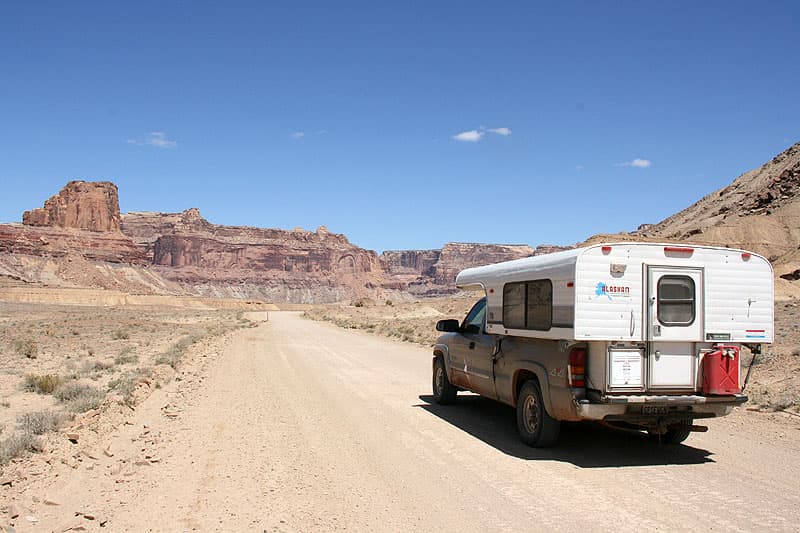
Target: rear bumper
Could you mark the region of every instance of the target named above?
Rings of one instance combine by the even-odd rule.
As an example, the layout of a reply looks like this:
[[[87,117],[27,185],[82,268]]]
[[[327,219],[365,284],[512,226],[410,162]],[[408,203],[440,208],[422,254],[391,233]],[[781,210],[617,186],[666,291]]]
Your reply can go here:
[[[725,396],[679,395],[625,395],[603,396],[597,395],[593,398],[578,401],[576,406],[578,417],[585,420],[603,420],[628,421],[632,422],[646,420],[653,420],[661,418],[683,419],[706,418],[724,416],[730,413],[734,406],[745,403],[748,398],[743,394]]]

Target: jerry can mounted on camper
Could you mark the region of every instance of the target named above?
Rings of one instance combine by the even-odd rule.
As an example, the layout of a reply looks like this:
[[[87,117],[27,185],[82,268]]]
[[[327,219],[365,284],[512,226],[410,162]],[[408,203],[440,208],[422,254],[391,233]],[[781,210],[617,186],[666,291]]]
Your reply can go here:
[[[471,391],[516,407],[519,436],[533,446],[550,446],[558,440],[559,422],[588,420],[647,431],[662,442],[679,443],[693,431],[705,431],[694,420],[723,416],[747,399],[743,389],[750,372],[742,379],[742,357],[750,351],[754,356],[773,339],[773,271],[767,259],[747,251],[707,246],[642,243],[603,244],[464,270],[456,278],[457,287],[482,291],[482,297],[463,321],[443,320],[436,325],[443,334],[434,346],[433,387],[435,400],[443,404],[454,400],[459,390]]]

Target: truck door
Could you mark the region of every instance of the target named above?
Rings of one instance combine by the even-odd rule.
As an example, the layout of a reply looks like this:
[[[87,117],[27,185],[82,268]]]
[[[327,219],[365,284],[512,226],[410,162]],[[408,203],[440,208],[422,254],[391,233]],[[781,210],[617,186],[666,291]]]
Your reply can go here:
[[[493,366],[494,337],[485,333],[486,299],[481,299],[470,311],[461,326],[461,330],[449,345],[451,358],[455,365],[462,365],[467,383],[458,383],[470,390],[491,398],[495,398]]]
[[[655,266],[647,266],[648,350],[648,388],[667,390],[692,390],[696,389],[697,354],[695,343],[703,340],[704,325],[703,272],[702,268],[682,268]]]

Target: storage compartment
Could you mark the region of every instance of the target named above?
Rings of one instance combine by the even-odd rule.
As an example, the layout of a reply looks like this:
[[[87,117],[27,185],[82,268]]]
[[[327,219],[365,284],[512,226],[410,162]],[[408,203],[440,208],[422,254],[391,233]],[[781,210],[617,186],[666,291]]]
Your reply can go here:
[[[720,346],[704,355],[702,364],[703,376],[703,393],[711,395],[729,395],[741,392],[739,385],[739,346]]]
[[[648,364],[649,374],[648,389],[675,390],[696,390],[695,378],[696,374],[697,360],[695,353],[695,344],[691,342],[656,342],[651,345]]]

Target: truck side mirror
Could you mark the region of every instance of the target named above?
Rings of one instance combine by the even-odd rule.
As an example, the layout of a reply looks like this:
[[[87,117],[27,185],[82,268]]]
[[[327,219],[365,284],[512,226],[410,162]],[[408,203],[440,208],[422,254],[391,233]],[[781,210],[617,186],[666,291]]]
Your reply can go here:
[[[458,332],[460,327],[459,321],[452,319],[445,319],[443,320],[439,320],[436,325],[436,330],[443,332]]]

